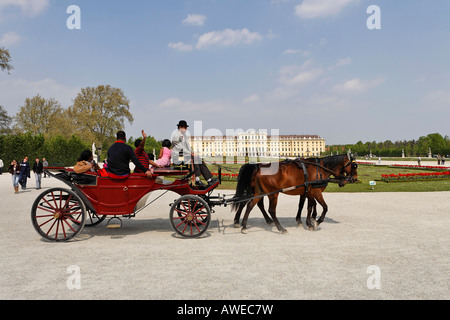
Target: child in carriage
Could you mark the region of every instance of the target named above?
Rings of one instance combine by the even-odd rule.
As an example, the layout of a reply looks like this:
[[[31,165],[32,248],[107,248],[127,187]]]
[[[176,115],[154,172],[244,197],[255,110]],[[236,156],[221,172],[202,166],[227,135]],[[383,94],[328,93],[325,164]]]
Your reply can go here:
[[[159,167],[169,167],[171,163],[171,157],[172,153],[171,146],[172,145],[170,140],[166,139],[162,141],[162,147],[159,155],[158,160],[154,161]]]

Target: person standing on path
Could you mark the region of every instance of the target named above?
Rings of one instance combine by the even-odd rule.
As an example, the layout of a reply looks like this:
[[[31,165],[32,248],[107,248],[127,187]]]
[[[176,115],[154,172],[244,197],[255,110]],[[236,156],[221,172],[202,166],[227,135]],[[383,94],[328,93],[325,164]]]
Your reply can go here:
[[[30,166],[28,162],[28,157],[25,157],[23,161],[20,164],[20,173],[19,182],[22,188],[22,190],[26,190],[27,180],[27,178],[30,178]]]
[[[14,191],[15,194],[19,194],[19,186],[20,170],[20,166],[17,162],[16,160],[13,160],[10,165],[8,170],[11,175]]]
[[[48,177],[47,176],[47,172],[45,171],[48,166],[48,162],[45,157],[44,159],[43,157],[43,162],[44,178]]]
[[[34,164],[32,169],[35,175],[36,184],[36,188],[37,190],[41,189],[41,184],[43,168],[43,163],[39,161],[41,160],[38,158],[36,158],[36,160]]]

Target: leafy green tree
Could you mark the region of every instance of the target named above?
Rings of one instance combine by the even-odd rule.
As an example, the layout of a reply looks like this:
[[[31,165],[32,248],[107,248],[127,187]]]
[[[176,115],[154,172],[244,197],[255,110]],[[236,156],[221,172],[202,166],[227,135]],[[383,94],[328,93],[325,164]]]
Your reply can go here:
[[[445,140],[443,136],[438,133],[432,133],[434,134],[430,134],[427,136],[429,143],[429,145],[431,149],[433,154],[444,154],[447,148],[447,145]]]
[[[64,112],[60,104],[54,98],[46,99],[42,97],[39,94],[32,98],[27,98],[24,105],[20,107],[19,111],[14,118],[15,122],[14,131],[18,133],[28,132],[34,135],[42,134],[48,136],[57,133],[56,130],[63,130],[67,131],[66,127],[59,126],[58,123],[63,116]]]
[[[117,131],[123,130],[126,119],[131,125],[134,119],[130,111],[129,101],[122,90],[108,85],[99,85],[101,86],[83,88],[75,99],[73,104],[68,110],[68,116],[73,122],[76,129],[76,133],[85,140],[89,140],[95,142],[98,147],[113,142]]]
[[[3,47],[0,47],[0,70],[3,71],[7,71],[9,75],[12,69],[13,71],[13,67],[11,64],[11,57],[9,52],[10,51]]]
[[[10,127],[12,120],[13,119],[9,116],[8,115],[7,111],[2,107],[4,106],[0,106],[0,134],[5,134],[9,132],[10,132]]]

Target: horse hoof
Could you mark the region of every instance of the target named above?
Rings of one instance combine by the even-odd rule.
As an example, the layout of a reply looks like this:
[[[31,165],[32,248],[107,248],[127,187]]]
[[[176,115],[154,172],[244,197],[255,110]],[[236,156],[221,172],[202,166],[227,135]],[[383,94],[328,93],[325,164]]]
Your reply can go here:
[[[286,235],[288,234],[288,231],[285,229],[284,228],[281,232],[281,234]]]
[[[237,228],[241,227],[240,226],[240,224],[238,223],[234,223],[234,227]]]
[[[242,228],[241,231],[242,234],[248,234],[248,230],[246,228]]]

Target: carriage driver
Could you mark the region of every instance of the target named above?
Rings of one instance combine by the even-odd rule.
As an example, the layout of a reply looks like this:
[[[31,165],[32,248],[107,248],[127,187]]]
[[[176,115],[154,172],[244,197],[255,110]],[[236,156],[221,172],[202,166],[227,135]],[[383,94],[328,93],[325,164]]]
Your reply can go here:
[[[189,142],[186,136],[187,128],[189,127],[186,121],[182,120],[177,124],[178,130],[172,135],[172,142],[173,150],[172,155],[173,163],[177,164],[180,163],[178,156],[182,153],[186,159],[191,159],[194,167],[196,183],[197,186],[205,186],[199,177],[203,176],[208,183],[208,187],[216,183],[217,179],[213,178],[212,174],[205,164],[201,158],[193,153]]]
[[[145,172],[148,178],[152,178],[152,174],[148,167],[146,169],[138,160],[132,147],[126,144],[126,135],[124,131],[118,131],[117,134],[117,140],[109,149],[107,154],[108,164],[106,170],[111,174],[120,177],[124,177],[130,175],[130,168],[129,166],[130,160],[134,163],[136,167],[140,169],[141,172]]]

